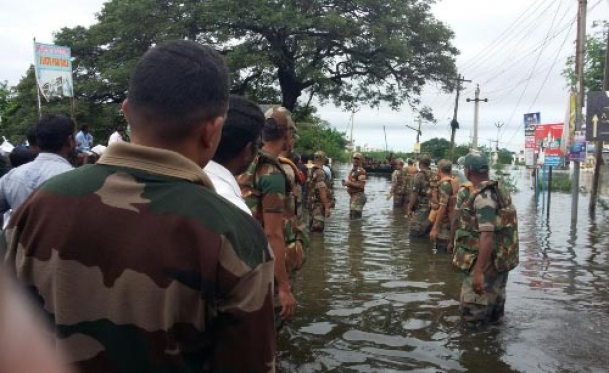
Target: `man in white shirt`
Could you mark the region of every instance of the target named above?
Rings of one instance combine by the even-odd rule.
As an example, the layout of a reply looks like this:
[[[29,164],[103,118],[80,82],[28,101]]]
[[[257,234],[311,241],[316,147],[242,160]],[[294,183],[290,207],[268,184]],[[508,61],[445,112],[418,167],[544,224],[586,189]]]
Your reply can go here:
[[[40,153],[35,160],[13,169],[0,179],[0,213],[4,213],[11,209],[16,210],[30,195],[34,190],[44,182],[54,176],[73,169],[72,165],[66,159],[74,150],[76,142],[74,136],[75,124],[71,119],[62,115],[49,114],[42,117],[38,123],[36,133],[37,144],[40,149]]]
[[[113,132],[109,138],[108,142],[108,146],[112,144],[113,143],[124,142],[124,136],[125,128],[122,126],[118,126],[115,131],[116,132]]]
[[[226,119],[223,126],[221,139],[215,154],[204,170],[210,178],[217,193],[250,215],[251,211],[242,198],[240,188],[235,179],[235,175],[239,175],[246,171],[257,152],[260,142],[261,131],[265,121],[264,115],[257,105],[244,97],[232,95],[229,100],[229,107]]]
[[[93,141],[93,137],[89,131],[88,125],[85,124],[81,126],[79,131],[76,135],[75,139],[77,143],[76,150],[79,152],[88,152],[92,146]]]

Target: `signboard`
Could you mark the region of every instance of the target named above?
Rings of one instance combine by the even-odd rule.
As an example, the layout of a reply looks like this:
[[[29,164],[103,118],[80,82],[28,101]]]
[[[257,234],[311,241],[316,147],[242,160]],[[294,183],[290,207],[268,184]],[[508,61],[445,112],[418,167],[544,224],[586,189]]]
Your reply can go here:
[[[530,113],[524,114],[524,120],[525,136],[534,136],[535,126],[540,123],[540,113],[538,112],[536,113]]]
[[[584,131],[574,131],[574,138],[569,149],[569,160],[573,161],[584,162],[586,161],[586,142],[585,135]]]
[[[525,130],[525,165],[530,167],[535,165],[535,151],[536,147],[535,138],[535,129],[536,125],[540,123],[540,113],[539,112],[535,113],[530,113],[524,114],[523,121],[524,126]]]
[[[34,42],[35,73],[38,86],[40,92],[47,101],[53,97],[73,97],[73,87],[71,57],[71,50],[67,47],[38,43]]]
[[[420,142],[419,144],[418,142],[414,144],[414,153],[418,153],[416,154],[420,153]]]
[[[560,159],[562,155],[561,145],[564,125],[562,122],[557,124],[539,124],[535,126],[535,141],[538,152],[538,163],[547,166],[560,166]]]
[[[591,92],[588,92],[587,96],[586,113],[586,140],[591,141],[609,141],[609,92],[595,91]]]

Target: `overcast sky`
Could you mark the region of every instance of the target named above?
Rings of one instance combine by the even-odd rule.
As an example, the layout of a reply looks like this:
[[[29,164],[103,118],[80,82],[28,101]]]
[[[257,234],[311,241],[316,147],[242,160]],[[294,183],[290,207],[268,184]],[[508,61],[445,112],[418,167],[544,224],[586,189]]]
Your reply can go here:
[[[564,121],[567,105],[567,89],[565,80],[560,73],[564,68],[566,58],[574,53],[577,5],[577,0],[443,0],[433,7],[434,16],[448,25],[455,33],[454,45],[462,52],[457,61],[458,70],[473,83],[465,83],[459,104],[458,119],[462,127],[457,133],[457,143],[468,143],[473,128],[474,104],[466,102],[466,98],[474,98],[475,84],[480,84],[481,98],[488,98],[489,102],[480,104],[479,129],[479,144],[489,144],[489,140],[499,139],[501,147],[518,150],[523,146],[523,130],[520,125],[524,112],[541,112],[541,123],[559,123]],[[16,84],[27,69],[33,58],[32,38],[44,43],[53,43],[52,33],[63,27],[87,26],[95,22],[95,13],[101,10],[104,0],[24,1],[0,0],[0,81],[7,80],[11,86]],[[355,114],[353,135],[356,144],[385,148],[384,125],[388,149],[412,151],[415,132],[407,129],[404,124],[415,126],[415,115],[406,108],[398,113],[385,108],[372,110],[364,106]],[[423,95],[423,104],[431,107],[438,121],[436,125],[423,122],[421,142],[436,137],[450,138],[449,124],[454,108],[454,94],[448,95],[440,93],[432,86]],[[319,114],[340,131],[347,131],[351,114],[329,106],[320,107]],[[609,0],[588,0],[588,18],[590,25],[593,20],[609,19]],[[498,135],[495,123],[504,123]]]

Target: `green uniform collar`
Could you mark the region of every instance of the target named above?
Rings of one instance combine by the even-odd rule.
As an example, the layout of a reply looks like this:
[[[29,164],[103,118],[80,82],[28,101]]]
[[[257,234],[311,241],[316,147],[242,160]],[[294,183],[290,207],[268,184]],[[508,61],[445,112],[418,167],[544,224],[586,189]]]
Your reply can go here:
[[[202,169],[197,164],[178,153],[164,149],[149,147],[124,142],[113,144],[106,149],[97,163],[105,165],[132,168],[156,174],[184,179],[200,184],[210,189],[214,190],[212,182]]]

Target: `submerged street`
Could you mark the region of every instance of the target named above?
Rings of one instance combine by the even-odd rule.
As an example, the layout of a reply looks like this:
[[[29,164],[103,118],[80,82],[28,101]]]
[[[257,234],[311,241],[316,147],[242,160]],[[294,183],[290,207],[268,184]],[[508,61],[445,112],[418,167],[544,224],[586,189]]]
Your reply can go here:
[[[410,240],[402,211],[393,211],[391,202],[385,199],[389,186],[389,178],[370,176],[366,186],[368,200],[362,221],[348,221],[347,193],[338,184],[348,169],[341,165],[335,178],[337,205],[326,227],[325,236],[313,235],[307,262],[294,283],[295,295],[299,303],[294,321],[280,333],[278,367],[282,372],[606,372],[609,365],[609,229],[609,213],[600,208],[595,219],[588,217],[588,195],[580,194],[578,223],[571,226],[571,196],[558,192],[552,195],[549,219],[541,204],[536,208],[529,172],[523,168],[509,171],[519,190],[513,196],[519,216],[520,242],[520,265],[510,273],[505,318],[502,324],[479,331],[467,331],[459,325],[458,306],[461,276],[451,268],[449,255],[433,254],[428,240]],[[591,174],[583,174],[581,185],[588,185]],[[601,186],[601,197],[606,197],[608,191]]]

